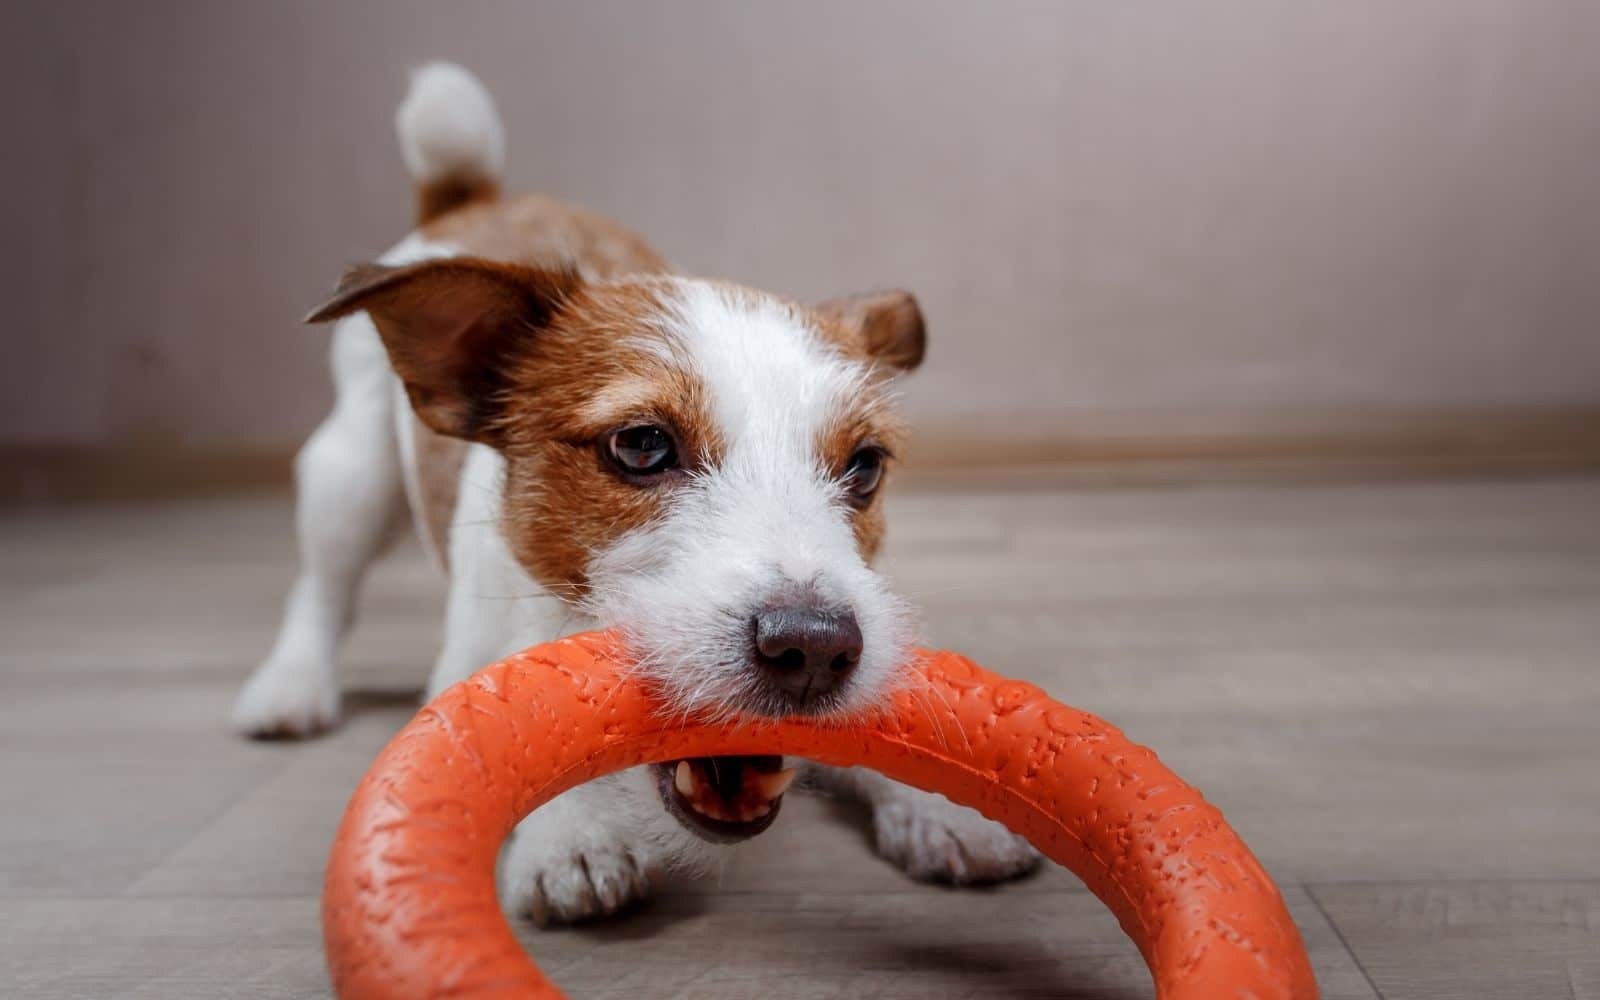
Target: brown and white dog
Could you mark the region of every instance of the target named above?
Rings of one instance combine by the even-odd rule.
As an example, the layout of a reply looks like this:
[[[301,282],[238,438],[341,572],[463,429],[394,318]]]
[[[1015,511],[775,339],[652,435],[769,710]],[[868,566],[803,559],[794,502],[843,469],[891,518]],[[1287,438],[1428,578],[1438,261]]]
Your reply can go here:
[[[504,136],[490,96],[467,71],[439,63],[420,69],[396,117],[403,155],[420,193],[420,227],[372,265],[354,269],[312,320],[336,320],[331,354],[338,402],[297,458],[300,571],[274,648],[237,697],[233,723],[246,734],[305,736],[334,724],[340,707],[334,660],[365,568],[381,549],[404,497],[420,532],[451,573],[445,639],[428,685],[430,695],[516,649],[599,624],[622,629],[641,658],[640,669],[684,713],[848,715],[868,708],[894,686],[912,633],[908,611],[870,566],[884,532],[881,479],[901,433],[894,414],[893,378],[921,362],[925,334],[916,301],[901,291],[854,297],[808,307],[732,284],[677,277],[650,247],[612,221],[538,197],[498,200]],[[500,863],[505,905],[542,923],[609,914],[645,894],[663,869],[714,869],[724,844],[750,837],[770,825],[793,773],[777,758],[711,758],[638,769],[574,789],[523,822]],[[965,883],[1006,878],[1032,869],[1038,858],[1024,842],[971,811],[864,771],[833,772],[818,778],[871,804],[878,849],[915,876]]]

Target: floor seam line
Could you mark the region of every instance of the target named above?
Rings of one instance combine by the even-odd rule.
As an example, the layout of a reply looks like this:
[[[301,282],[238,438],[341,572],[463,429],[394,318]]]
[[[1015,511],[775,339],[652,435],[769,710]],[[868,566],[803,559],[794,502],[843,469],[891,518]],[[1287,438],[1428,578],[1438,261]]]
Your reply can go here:
[[[1349,955],[1364,979],[1378,1000],[1388,1000],[1376,983],[1358,954],[1317,895],[1310,883],[1300,883],[1300,888],[1305,893],[1334,934],[1345,951]]]

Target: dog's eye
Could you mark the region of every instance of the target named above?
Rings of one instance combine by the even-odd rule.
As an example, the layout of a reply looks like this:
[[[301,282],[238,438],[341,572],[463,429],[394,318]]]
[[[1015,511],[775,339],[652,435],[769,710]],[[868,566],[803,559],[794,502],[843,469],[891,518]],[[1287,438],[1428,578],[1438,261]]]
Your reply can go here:
[[[609,435],[606,445],[608,457],[623,473],[631,477],[655,476],[677,467],[678,463],[677,449],[672,435],[660,426],[644,425],[618,430]]]
[[[875,446],[866,446],[854,453],[847,466],[843,478],[844,484],[854,502],[864,505],[871,500],[881,483],[886,453],[882,448]]]

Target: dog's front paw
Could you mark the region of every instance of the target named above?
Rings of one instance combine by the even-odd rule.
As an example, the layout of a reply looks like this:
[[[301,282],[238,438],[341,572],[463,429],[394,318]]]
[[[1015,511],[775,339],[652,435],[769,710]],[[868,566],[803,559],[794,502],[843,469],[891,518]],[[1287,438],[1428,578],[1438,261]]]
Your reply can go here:
[[[907,788],[877,801],[872,815],[877,852],[916,879],[962,885],[994,883],[1026,875],[1037,868],[1042,858],[1027,841],[970,808],[957,805],[942,797]]]
[[[326,731],[338,722],[340,711],[340,693],[331,668],[306,665],[270,659],[258,668],[237,696],[231,712],[231,722],[234,729],[244,735],[259,738],[302,738]]]
[[[540,926],[575,922],[615,914],[648,897],[659,875],[657,868],[619,839],[598,838],[593,831],[576,836],[564,836],[547,829],[519,830],[506,850],[501,869],[501,898],[503,907],[511,914],[528,918]]]

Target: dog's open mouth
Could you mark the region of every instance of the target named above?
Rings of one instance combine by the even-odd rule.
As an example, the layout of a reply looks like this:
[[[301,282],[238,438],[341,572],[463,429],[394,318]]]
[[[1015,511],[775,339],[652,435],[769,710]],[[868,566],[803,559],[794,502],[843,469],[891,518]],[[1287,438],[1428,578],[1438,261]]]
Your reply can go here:
[[[746,839],[764,831],[776,818],[783,795],[797,774],[793,768],[784,768],[781,755],[703,757],[653,764],[661,797],[668,810],[692,831],[710,841],[727,843]]]

